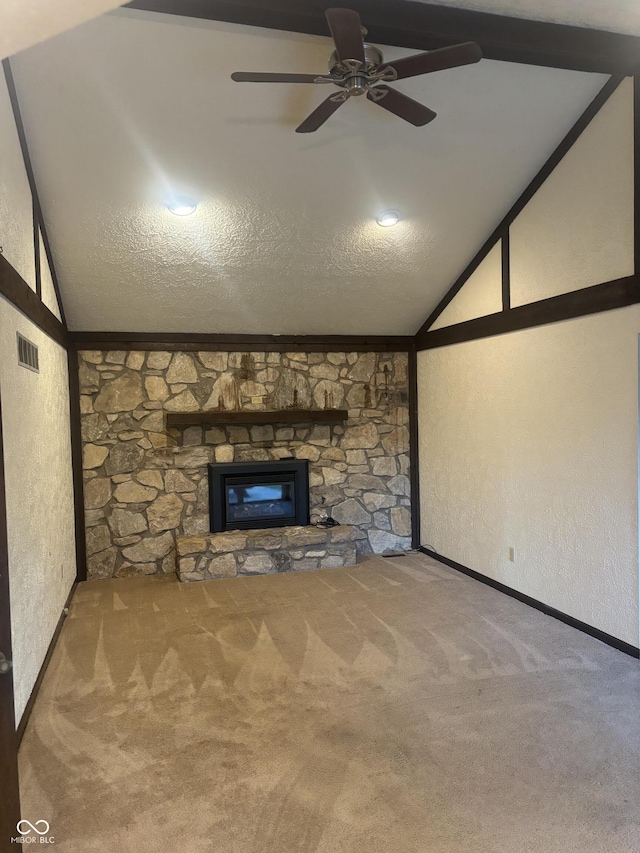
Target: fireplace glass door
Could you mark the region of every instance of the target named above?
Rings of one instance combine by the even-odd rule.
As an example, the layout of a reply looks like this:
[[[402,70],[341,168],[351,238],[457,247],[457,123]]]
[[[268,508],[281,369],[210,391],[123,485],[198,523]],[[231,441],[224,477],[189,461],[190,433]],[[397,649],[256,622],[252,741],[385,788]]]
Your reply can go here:
[[[264,519],[279,520],[283,525],[295,523],[295,483],[291,476],[284,475],[262,475],[264,476],[232,477],[225,479],[226,519],[231,522],[251,522],[251,526],[257,526],[253,523]]]
[[[280,460],[271,462],[221,463],[209,465],[210,528],[212,533],[230,530],[305,525],[309,523],[308,478],[308,462],[304,460]]]

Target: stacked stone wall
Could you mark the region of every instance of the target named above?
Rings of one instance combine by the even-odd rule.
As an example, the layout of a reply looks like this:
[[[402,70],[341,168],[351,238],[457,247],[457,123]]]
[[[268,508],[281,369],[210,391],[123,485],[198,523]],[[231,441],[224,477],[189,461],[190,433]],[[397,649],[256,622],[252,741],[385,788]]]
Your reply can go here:
[[[409,449],[406,353],[334,353],[81,351],[80,376],[87,547],[90,578],[173,572],[176,567],[175,538],[209,533],[207,463],[279,459],[291,456],[310,461],[310,502],[312,519],[327,511],[341,523],[355,526],[358,553],[410,548]],[[349,418],[343,425],[282,424],[166,428],[165,412],[275,410],[288,408],[307,409],[348,408]]]

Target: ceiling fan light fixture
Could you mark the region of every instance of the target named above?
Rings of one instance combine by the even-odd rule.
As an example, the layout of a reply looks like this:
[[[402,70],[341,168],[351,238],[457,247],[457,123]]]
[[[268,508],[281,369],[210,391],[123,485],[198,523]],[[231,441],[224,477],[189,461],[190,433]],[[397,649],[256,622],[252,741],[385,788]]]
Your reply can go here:
[[[390,227],[396,225],[400,220],[400,213],[396,210],[386,210],[379,214],[377,218],[376,217],[377,224],[383,227]]]
[[[197,203],[192,199],[185,196],[174,196],[165,204],[168,210],[175,215],[180,216],[187,216],[196,211]]]

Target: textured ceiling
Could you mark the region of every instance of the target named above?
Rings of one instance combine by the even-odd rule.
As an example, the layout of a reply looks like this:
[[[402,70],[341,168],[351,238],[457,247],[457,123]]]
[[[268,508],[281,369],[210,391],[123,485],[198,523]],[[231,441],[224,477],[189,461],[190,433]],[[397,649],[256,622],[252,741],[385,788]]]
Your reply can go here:
[[[293,129],[328,93],[316,86],[237,84],[228,79],[233,70],[323,72],[330,47],[329,39],[121,10],[84,25],[21,54],[13,63],[29,142],[69,322],[74,329],[293,334],[407,334],[418,327],[605,81],[602,76],[489,61],[395,84],[437,111],[439,117],[425,128],[415,129],[370,103],[352,99],[316,135],[297,135]],[[190,194],[200,202],[196,214],[181,219],[167,212],[162,202],[171,191]],[[398,207],[404,218],[398,227],[384,230],[373,222],[377,211]],[[387,59],[408,53],[388,48]]]
[[[516,0],[439,0],[422,0],[424,2],[509,16],[599,29],[636,35],[640,35],[640,0],[543,0]]]

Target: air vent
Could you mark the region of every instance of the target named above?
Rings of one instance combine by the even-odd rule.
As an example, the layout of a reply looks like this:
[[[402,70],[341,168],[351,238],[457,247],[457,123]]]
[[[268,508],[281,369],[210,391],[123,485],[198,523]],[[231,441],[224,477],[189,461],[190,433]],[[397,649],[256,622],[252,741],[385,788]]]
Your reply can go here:
[[[19,365],[31,370],[35,372],[39,372],[39,368],[38,347],[19,333],[17,333],[18,357],[18,361]]]

